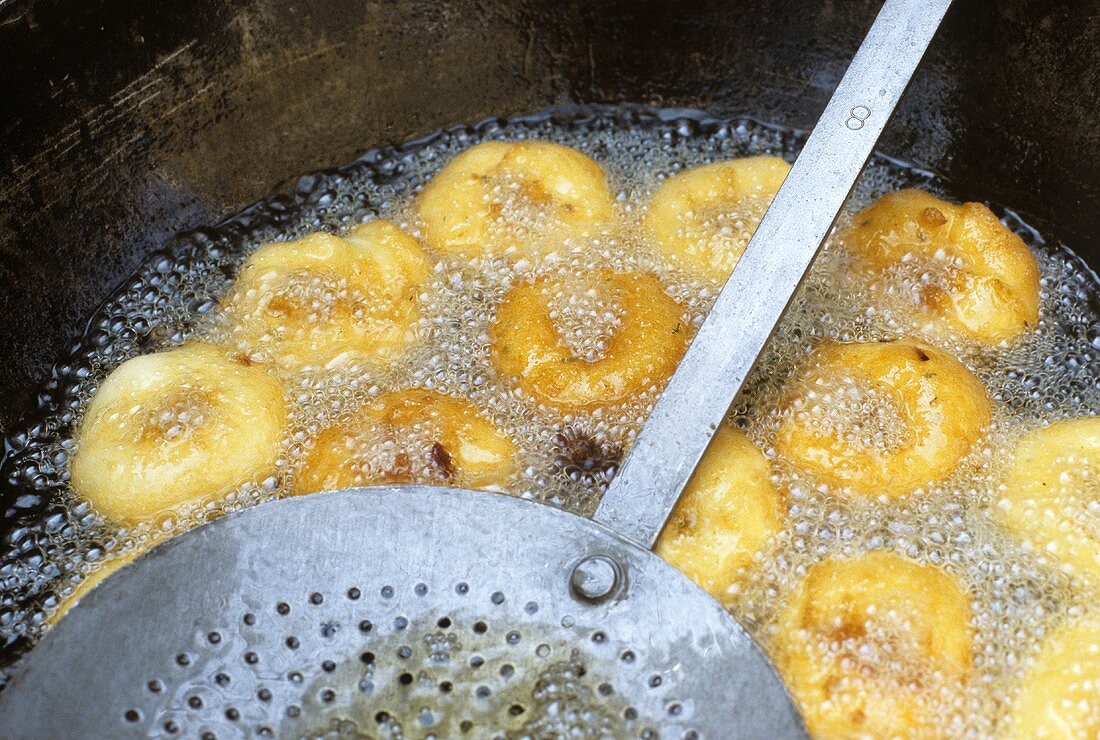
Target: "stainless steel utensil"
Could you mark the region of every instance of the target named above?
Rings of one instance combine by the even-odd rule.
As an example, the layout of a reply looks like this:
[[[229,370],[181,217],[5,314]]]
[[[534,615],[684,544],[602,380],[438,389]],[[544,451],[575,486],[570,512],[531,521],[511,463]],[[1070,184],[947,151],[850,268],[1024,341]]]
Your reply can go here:
[[[433,487],[385,487],[299,497],[261,505],[191,531],[157,548],[92,592],[33,651],[0,700],[0,737],[122,736],[470,737],[791,737],[805,734],[800,718],[773,668],[741,627],[715,601],[649,551],[707,444],[797,289],[930,41],[951,0],[888,0],[744,254],[591,521],[555,509],[500,495]]]

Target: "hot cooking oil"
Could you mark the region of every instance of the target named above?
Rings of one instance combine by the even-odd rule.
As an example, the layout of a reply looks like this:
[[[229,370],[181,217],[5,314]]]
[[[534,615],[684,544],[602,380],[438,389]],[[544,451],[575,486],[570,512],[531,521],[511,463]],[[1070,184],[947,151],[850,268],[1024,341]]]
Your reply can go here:
[[[499,375],[490,360],[492,317],[510,287],[547,275],[564,287],[549,297],[550,313],[569,352],[592,363],[605,356],[625,317],[612,292],[591,277],[603,270],[655,274],[681,306],[687,328],[700,324],[721,286],[663,257],[642,225],[648,199],[667,178],[692,166],[765,153],[793,161],[805,137],[801,133],[752,122],[630,110],[547,115],[448,130],[411,144],[374,151],[352,165],[303,178],[294,195],[263,202],[213,228],[182,234],[144,264],[98,312],[39,394],[39,405],[8,435],[2,469],[8,507],[0,553],[0,640],[11,658],[39,638],[50,612],[97,563],[231,511],[286,494],[313,438],[333,420],[387,391],[419,387],[471,399],[514,441],[521,463],[506,492],[589,515],[639,430],[659,390],[650,387],[623,403],[574,412],[539,402]],[[1010,210],[998,214],[1033,250],[1042,272],[1040,325],[1016,342],[994,346],[932,331],[914,317],[911,295],[936,277],[925,268],[901,266],[886,291],[851,270],[840,236],[854,213],[887,191],[916,186],[947,199],[950,187],[934,175],[885,157],[873,157],[824,251],[730,413],[730,420],[767,456],[786,513],[779,535],[758,554],[751,576],[723,596],[726,605],[768,650],[776,649],[780,608],[814,564],[871,550],[886,549],[957,574],[973,594],[974,679],[930,697],[941,726],[954,735],[990,736],[1011,700],[1025,664],[1052,628],[1089,603],[1051,559],[1029,549],[996,522],[1002,477],[1021,434],[1059,419],[1100,415],[1100,293],[1095,275],[1065,247],[1048,241]],[[243,487],[226,498],[143,526],[119,527],[104,521],[68,488],[74,428],[104,377],[125,360],[193,340],[228,341],[219,308],[244,260],[264,243],[294,239],[319,230],[341,233],[368,219],[387,218],[423,240],[412,200],[453,156],[482,141],[548,140],[575,148],[598,161],[607,171],[614,196],[615,226],[580,240],[536,242],[543,210],[524,207],[517,183],[497,183],[498,216],[527,236],[526,248],[511,253],[473,256],[429,250],[430,270],[416,297],[421,309],[408,350],[394,359],[299,370],[271,369],[285,384],[291,414],[274,476]],[[871,342],[899,338],[925,340],[961,361],[984,385],[993,401],[992,422],[949,477],[906,496],[844,496],[781,457],[775,437],[788,412],[782,395],[822,342]],[[818,411],[822,424],[867,451],[885,452],[905,443],[907,432],[890,400],[852,379]],[[762,199],[735,213],[711,212],[715,238],[741,242],[767,206]],[[439,455],[427,442],[401,454],[409,479],[436,480]],[[393,448],[383,440],[363,453],[367,470],[394,466]],[[205,409],[183,398],[180,415],[160,422],[182,429]],[[1100,496],[1076,515],[1100,528]],[[330,285],[307,286],[318,306],[335,298]]]

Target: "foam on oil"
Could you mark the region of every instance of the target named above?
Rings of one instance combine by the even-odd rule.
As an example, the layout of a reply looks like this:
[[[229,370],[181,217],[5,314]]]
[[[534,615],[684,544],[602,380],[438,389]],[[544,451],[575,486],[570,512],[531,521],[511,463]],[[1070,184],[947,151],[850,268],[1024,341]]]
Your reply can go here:
[[[489,360],[489,324],[508,287],[546,273],[560,277],[567,288],[549,297],[553,318],[572,352],[591,361],[602,357],[623,316],[586,276],[598,269],[655,272],[684,307],[684,321],[699,324],[718,290],[667,264],[645,237],[639,223],[651,194],[665,178],[688,167],[750,154],[776,154],[792,161],[804,139],[795,133],[746,121],[722,122],[696,117],[605,110],[593,115],[548,116],[455,129],[400,148],[380,150],[345,168],[303,178],[294,197],[269,200],[214,228],[184,235],[146,263],[101,310],[40,394],[40,405],[7,440],[2,475],[11,492],[0,550],[0,637],[9,660],[37,640],[49,611],[98,562],[213,517],[279,495],[314,436],[334,419],[384,391],[409,387],[431,388],[473,399],[511,436],[521,450],[523,474],[509,492],[588,514],[647,415],[655,388],[626,404],[576,416],[539,405],[496,375]],[[787,502],[786,529],[764,553],[748,585],[730,594],[727,605],[766,646],[773,643],[777,611],[810,566],[828,557],[885,547],[956,573],[974,593],[976,676],[965,688],[947,687],[932,699],[949,735],[990,734],[1026,657],[1052,625],[1084,603],[1061,574],[990,521],[999,476],[1021,432],[1061,418],[1100,414],[1100,289],[1086,266],[1066,250],[1049,244],[1008,211],[1005,220],[1033,248],[1043,269],[1040,328],[1010,347],[988,348],[934,331],[914,318],[912,296],[936,271],[903,266],[884,288],[855,279],[836,243],[829,244],[730,415],[768,457]],[[616,193],[621,225],[584,243],[532,244],[532,254],[475,259],[433,254],[433,270],[419,297],[423,312],[414,346],[394,363],[282,375],[293,409],[278,476],[151,528],[120,529],[102,521],[67,489],[72,430],[101,380],[125,359],[199,338],[219,339],[224,331],[217,309],[245,257],[265,242],[296,238],[316,230],[342,231],[369,218],[387,217],[420,236],[410,203],[415,194],[452,156],[482,140],[549,139],[590,154],[606,168]],[[783,414],[780,393],[821,340],[868,341],[908,336],[922,338],[960,359],[983,381],[996,405],[990,430],[950,478],[904,499],[842,498],[778,458],[772,445]],[[883,450],[904,442],[905,430],[882,422],[885,400],[854,382],[826,406],[820,423],[843,428],[854,444]],[[884,158],[873,158],[837,229],[858,209],[886,191],[915,186],[948,196],[935,177]],[[501,213],[533,234],[545,213],[524,209],[514,187],[500,183]],[[754,213],[713,213],[722,240],[743,240],[743,225],[760,217]],[[432,480],[430,445],[404,459],[414,477]],[[184,428],[204,411],[182,398],[181,413],[162,424]],[[394,465],[392,445],[380,444],[371,471]]]

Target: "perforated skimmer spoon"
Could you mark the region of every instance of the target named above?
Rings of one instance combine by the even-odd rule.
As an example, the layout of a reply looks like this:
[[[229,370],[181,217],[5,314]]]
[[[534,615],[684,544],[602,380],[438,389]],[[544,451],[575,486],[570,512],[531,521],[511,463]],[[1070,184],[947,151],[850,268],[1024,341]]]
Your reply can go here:
[[[0,700],[0,737],[252,736],[333,737],[800,737],[806,730],[775,670],[740,625],[711,598],[650,551],[684,486],[820,247],[951,0],[887,0],[761,224],[591,520],[505,495],[434,487],[383,487],[297,497],[260,505],[192,530],[155,549],[90,593],[30,654]]]

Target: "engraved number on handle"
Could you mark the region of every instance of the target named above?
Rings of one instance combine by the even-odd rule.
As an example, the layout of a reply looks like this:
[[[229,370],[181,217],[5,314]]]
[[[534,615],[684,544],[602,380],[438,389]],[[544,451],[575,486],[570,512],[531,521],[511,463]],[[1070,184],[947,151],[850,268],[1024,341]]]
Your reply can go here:
[[[845,122],[845,126],[851,130],[857,130],[862,129],[866,121],[871,114],[870,108],[861,105],[850,108],[849,115]]]

